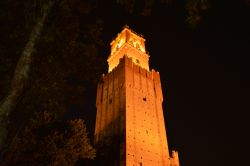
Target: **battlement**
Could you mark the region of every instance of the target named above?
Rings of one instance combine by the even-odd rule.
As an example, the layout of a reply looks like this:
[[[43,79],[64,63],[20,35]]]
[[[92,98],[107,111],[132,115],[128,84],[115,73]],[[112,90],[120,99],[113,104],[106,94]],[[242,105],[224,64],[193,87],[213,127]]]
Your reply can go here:
[[[178,152],[173,150],[171,156],[170,160],[171,166],[179,166],[179,159]]]

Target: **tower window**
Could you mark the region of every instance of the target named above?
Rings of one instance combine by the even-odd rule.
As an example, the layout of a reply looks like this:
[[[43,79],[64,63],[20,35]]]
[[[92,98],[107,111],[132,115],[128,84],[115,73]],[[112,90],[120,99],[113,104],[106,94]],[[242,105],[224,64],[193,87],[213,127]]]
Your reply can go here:
[[[142,162],[140,162],[140,166],[142,166]]]
[[[136,60],[136,63],[139,64],[140,64],[140,62],[137,58]]]
[[[136,48],[139,49],[140,49],[140,47],[139,43],[136,43]]]
[[[109,104],[113,103],[112,102],[112,98],[109,99]]]
[[[143,97],[143,101],[146,101],[146,97]]]

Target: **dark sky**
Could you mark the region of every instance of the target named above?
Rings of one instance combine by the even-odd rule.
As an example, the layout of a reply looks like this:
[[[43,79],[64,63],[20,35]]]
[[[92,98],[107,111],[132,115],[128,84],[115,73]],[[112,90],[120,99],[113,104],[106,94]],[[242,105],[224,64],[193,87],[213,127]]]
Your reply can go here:
[[[211,7],[207,13],[203,14],[203,19],[196,29],[190,29],[185,22],[185,15],[183,3],[169,6],[161,5],[153,7],[152,14],[146,17],[138,15],[136,11],[132,14],[128,14],[124,9],[100,4],[103,8],[99,11],[104,22],[104,39],[105,43],[102,56],[108,57],[110,50],[110,43],[122,29],[126,24],[132,29],[146,38],[146,48],[150,55],[150,67],[160,72],[163,90],[164,100],[163,106],[167,131],[167,136],[170,149],[175,149],[179,151],[180,163],[183,166],[211,166],[250,165],[249,148],[250,148],[249,125],[250,110],[247,106],[247,101],[249,87],[247,83],[249,79],[248,65],[246,57],[250,55],[250,6],[248,6],[242,1],[230,2],[226,1],[212,3]],[[87,122],[92,134],[94,127],[94,120],[95,113],[87,115]],[[90,109],[95,112],[94,100],[95,96],[91,96]]]

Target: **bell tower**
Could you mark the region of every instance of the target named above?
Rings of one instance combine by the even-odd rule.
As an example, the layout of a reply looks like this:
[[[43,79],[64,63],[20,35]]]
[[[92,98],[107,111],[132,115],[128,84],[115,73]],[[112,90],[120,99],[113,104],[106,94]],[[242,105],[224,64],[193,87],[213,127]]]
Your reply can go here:
[[[149,56],[146,52],[145,45],[145,40],[142,35],[139,35],[126,26],[124,28],[111,43],[111,52],[107,60],[109,65],[108,74],[103,75],[98,85],[96,103],[97,110],[95,132],[95,142],[102,165],[117,166],[179,166],[178,152],[173,151],[170,157],[166,134],[162,104],[163,99],[159,72],[149,69]]]
[[[146,53],[145,46],[145,40],[142,36],[137,34],[131,30],[126,26],[125,27],[120,34],[119,33],[116,39],[111,42],[111,53],[107,60],[109,65],[109,72],[113,70],[119,63],[119,60],[125,56],[125,55],[130,58],[131,58],[133,62],[142,68],[147,70],[148,71],[149,71],[149,67],[148,60],[149,62],[149,57]]]

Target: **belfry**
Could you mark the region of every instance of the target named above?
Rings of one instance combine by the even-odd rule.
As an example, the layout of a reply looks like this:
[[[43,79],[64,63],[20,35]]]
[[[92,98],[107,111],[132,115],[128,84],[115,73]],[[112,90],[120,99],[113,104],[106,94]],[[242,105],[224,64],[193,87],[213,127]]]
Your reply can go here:
[[[102,165],[113,166],[179,166],[179,162],[178,153],[173,150],[170,156],[169,152],[166,134],[164,118],[162,106],[163,99],[159,72],[149,69],[149,56],[146,51],[145,46],[145,40],[142,35],[139,35],[126,26],[124,28],[111,43],[111,52],[107,60],[109,66],[108,73],[102,77],[98,84],[96,102],[97,112],[96,116],[95,137],[95,142]]]

